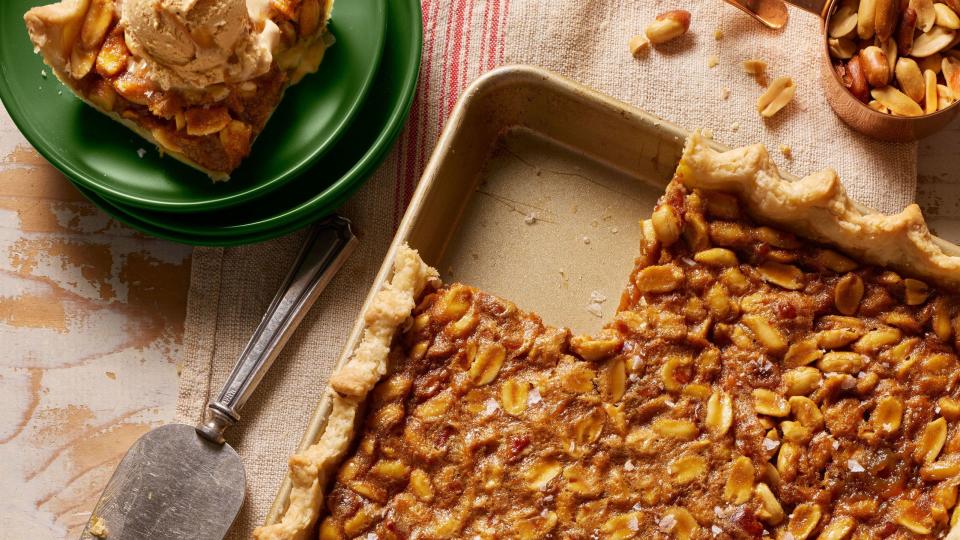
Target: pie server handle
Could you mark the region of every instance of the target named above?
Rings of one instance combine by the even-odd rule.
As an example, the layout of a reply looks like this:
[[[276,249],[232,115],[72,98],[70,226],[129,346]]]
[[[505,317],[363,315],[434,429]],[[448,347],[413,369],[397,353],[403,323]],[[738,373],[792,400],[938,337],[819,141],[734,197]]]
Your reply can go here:
[[[357,242],[347,219],[333,215],[313,226],[292,268],[242,353],[218,396],[208,404],[204,420],[196,428],[197,432],[213,443],[223,444],[225,430],[240,420],[239,411],[250,397],[308,310],[354,249]]]

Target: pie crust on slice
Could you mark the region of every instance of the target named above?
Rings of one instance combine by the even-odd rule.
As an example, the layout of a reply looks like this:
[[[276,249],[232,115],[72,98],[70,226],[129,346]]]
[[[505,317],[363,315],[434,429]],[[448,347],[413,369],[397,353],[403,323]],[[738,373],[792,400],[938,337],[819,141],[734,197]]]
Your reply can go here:
[[[181,44],[194,50],[193,57],[172,68],[197,69],[189,81],[175,75],[178,70],[158,67],[134,51],[151,50],[132,35],[122,11],[135,1],[111,0],[63,0],[58,3],[34,8],[24,15],[31,41],[58,78],[85,102],[155,144],[163,152],[208,174],[213,180],[226,180],[250,152],[251,146],[282,99],[283,91],[317,69],[332,38],[326,31],[333,0],[247,0],[241,27],[229,35],[239,37],[259,54],[241,61],[233,54],[228,61],[240,65],[203,71],[218,37],[192,30],[182,19],[163,20],[180,31]],[[211,11],[243,8],[236,0],[155,0],[156,5],[169,4],[175,9]],[[170,49],[171,44],[161,42],[155,46]],[[214,28],[233,25],[220,23]]]
[[[398,281],[417,284],[403,288],[403,300],[367,312],[367,334],[351,361],[331,379],[334,409],[320,443],[290,460],[293,489],[288,510],[279,522],[255,531],[260,539],[308,538],[318,517],[320,539],[363,538],[776,538],[785,540],[960,537],[958,494],[960,479],[960,332],[959,257],[946,254],[933,239],[914,206],[894,217],[861,211],[846,196],[835,174],[829,171],[794,182],[782,181],[762,146],[717,154],[696,134],[689,140],[677,173],[649,220],[642,221],[640,253],[614,319],[596,336],[574,336],[497,297],[461,284],[438,286],[434,273],[410,250],[402,250],[394,282],[383,294],[396,296]]]

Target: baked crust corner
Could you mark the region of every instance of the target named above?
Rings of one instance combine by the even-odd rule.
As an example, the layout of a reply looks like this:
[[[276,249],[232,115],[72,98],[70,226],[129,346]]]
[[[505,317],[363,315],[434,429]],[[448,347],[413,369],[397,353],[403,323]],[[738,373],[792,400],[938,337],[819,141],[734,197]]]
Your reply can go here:
[[[326,425],[318,442],[291,457],[289,463],[292,487],[287,508],[277,523],[256,528],[252,537],[258,540],[303,540],[309,536],[320,513],[324,495],[323,490],[353,440],[358,410],[370,391],[385,373],[390,346],[394,336],[411,314],[417,300],[428,285],[438,280],[438,272],[423,261],[417,251],[403,244],[395,257],[392,279],[374,298],[364,315],[365,327],[361,341],[348,361],[331,378],[329,390],[332,406]]]
[[[714,150],[700,133],[696,131],[687,141],[676,176],[680,182],[692,187],[734,192],[741,198],[756,219],[774,223],[806,238],[830,244],[868,263],[890,267],[954,290],[960,288],[960,254],[949,254],[939,245],[929,229],[918,206],[913,203],[897,214],[887,215],[861,207],[848,197],[836,172],[830,168],[795,181],[784,180],[764,146],[757,144],[724,152]]]

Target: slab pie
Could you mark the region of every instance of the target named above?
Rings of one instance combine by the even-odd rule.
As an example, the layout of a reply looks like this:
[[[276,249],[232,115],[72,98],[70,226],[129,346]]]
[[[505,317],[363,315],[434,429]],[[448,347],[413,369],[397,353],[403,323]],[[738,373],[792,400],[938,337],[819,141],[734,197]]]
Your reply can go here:
[[[678,171],[649,219],[642,221],[640,252],[615,316],[598,335],[586,336],[550,326],[506,300],[462,284],[443,285],[411,249],[400,251],[393,280],[366,315],[366,334],[350,362],[331,378],[332,413],[319,443],[289,460],[293,490],[283,519],[254,533],[259,540],[307,538],[335,539],[540,538],[771,538],[784,539],[958,538],[960,468],[960,257],[947,255],[931,235],[915,205],[892,217],[862,210],[848,199],[834,172],[826,171],[795,182],[784,181],[761,145],[719,154],[697,134],[688,141]]]
[[[154,143],[164,153],[207,173],[213,180],[225,180],[249,153],[252,145],[281,100],[285,89],[316,71],[332,38],[326,30],[333,0],[63,0],[58,3],[30,9],[24,16],[31,41],[58,78],[86,103]]]

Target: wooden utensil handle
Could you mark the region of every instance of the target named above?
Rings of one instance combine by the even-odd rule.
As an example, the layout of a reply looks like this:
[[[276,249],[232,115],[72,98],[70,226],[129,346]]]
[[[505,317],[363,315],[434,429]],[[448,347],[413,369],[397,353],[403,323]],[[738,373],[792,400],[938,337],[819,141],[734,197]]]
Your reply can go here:
[[[789,15],[786,7],[786,3],[790,4],[815,14],[822,18],[826,16],[832,0],[785,0],[738,0],[724,0],[748,14],[769,28],[778,29],[782,28],[787,22]]]
[[[240,419],[239,412],[253,392],[320,293],[340,268],[355,246],[356,238],[351,231],[349,221],[339,216],[334,216],[314,225],[291,270],[227,379],[218,397],[209,403],[205,420],[196,430],[208,440],[223,444],[223,432]]]

